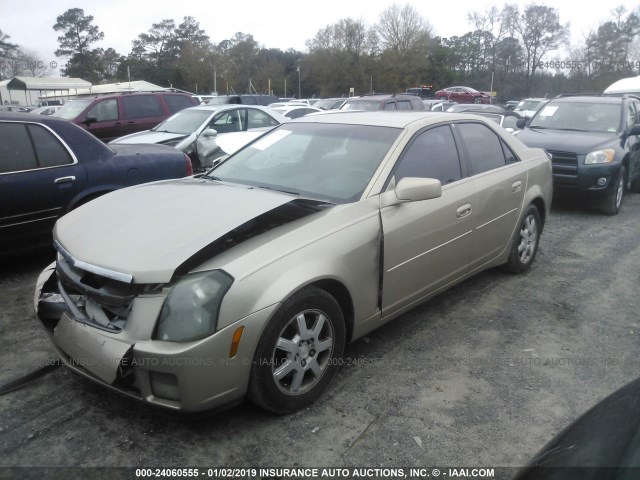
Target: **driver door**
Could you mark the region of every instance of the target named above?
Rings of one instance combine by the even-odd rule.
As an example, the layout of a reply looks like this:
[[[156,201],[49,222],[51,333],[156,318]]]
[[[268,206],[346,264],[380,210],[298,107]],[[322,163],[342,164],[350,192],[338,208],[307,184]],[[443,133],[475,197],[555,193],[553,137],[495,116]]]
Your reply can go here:
[[[449,124],[420,131],[406,148],[392,173],[391,186],[405,177],[437,178],[443,186],[441,198],[397,204],[380,209],[384,235],[383,248],[383,274],[382,316],[387,316],[407,307],[466,275],[470,258],[476,198],[475,185],[472,179],[464,178],[454,139]],[[382,195],[393,195],[392,186]]]

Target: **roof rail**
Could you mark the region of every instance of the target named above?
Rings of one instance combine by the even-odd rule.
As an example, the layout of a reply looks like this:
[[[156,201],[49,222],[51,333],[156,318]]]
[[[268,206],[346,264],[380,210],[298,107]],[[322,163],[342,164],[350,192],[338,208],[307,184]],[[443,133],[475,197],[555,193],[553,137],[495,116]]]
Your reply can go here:
[[[575,96],[603,96],[603,94],[601,93],[564,93],[556,96],[554,98],[572,97]]]

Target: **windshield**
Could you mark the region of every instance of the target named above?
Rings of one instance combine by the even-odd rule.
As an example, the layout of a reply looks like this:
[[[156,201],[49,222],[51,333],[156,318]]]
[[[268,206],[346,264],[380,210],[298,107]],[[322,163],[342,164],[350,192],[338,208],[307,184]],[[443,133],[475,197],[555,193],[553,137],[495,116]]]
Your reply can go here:
[[[326,110],[326,109],[330,109],[334,104],[338,102],[338,100],[334,99],[323,99],[314,103],[314,107]]]
[[[68,102],[60,109],[54,114],[54,116],[63,118],[69,120],[75,119],[86,107],[92,103],[94,99],[76,99]]]
[[[374,100],[358,100],[356,101],[347,101],[341,108],[341,110],[356,110],[375,111],[380,110],[380,101]]]
[[[354,125],[293,123],[285,125],[269,133],[229,158],[207,174],[224,181],[272,189],[336,203],[346,203],[358,200],[381,162],[400,133],[401,129],[385,127]]]
[[[620,105],[613,104],[578,102],[550,102],[541,109],[538,113],[531,121],[529,125],[531,127],[565,130],[574,130],[592,132],[615,132],[620,129],[621,117],[621,110]]]
[[[154,131],[189,135],[199,129],[202,125],[213,113],[209,110],[182,110],[152,129]]]
[[[233,103],[241,103],[238,101],[230,101],[229,97],[223,96],[219,96],[221,97],[213,97],[206,103],[209,105],[219,105]]]
[[[541,102],[541,100],[523,100],[518,103],[518,104],[516,108],[518,110],[534,110]]]

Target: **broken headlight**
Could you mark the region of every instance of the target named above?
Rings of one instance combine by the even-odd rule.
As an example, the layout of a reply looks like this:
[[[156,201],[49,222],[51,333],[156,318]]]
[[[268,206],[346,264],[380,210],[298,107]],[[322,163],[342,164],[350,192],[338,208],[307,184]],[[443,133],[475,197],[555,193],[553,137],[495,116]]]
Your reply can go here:
[[[220,306],[223,298],[233,282],[233,278],[221,270],[215,270],[207,272],[185,275],[173,286],[164,302],[158,321],[155,337],[158,340],[177,342],[187,342],[197,340],[215,333]]]

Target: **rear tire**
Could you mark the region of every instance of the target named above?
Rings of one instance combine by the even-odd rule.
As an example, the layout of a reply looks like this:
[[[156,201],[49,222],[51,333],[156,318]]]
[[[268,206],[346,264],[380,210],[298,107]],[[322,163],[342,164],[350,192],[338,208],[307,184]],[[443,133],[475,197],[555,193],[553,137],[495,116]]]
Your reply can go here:
[[[267,410],[281,414],[291,413],[301,409],[314,402],[329,385],[339,366],[339,360],[343,354],[346,335],[344,317],[340,307],[336,300],[325,291],[315,287],[306,287],[282,303],[267,326],[257,346],[250,375],[247,398]]]
[[[530,205],[527,209],[524,215],[518,231],[512,242],[511,250],[507,262],[503,265],[503,269],[511,273],[522,273],[528,270],[533,262],[537,253],[542,226],[538,210],[534,205]]]

